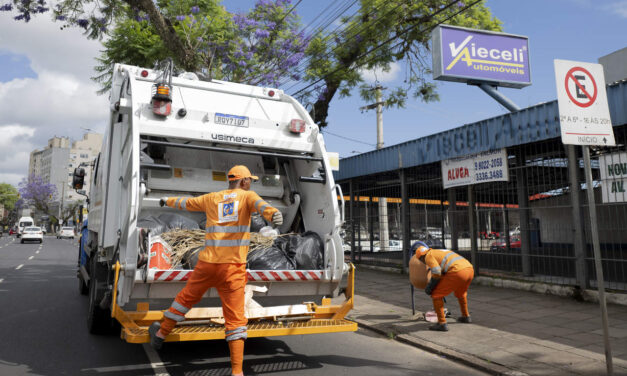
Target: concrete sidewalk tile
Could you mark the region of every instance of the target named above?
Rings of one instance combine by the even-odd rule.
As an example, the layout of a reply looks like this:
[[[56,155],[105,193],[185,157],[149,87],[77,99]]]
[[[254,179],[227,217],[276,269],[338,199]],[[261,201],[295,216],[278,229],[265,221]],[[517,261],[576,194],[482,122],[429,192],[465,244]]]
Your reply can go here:
[[[595,316],[592,312],[572,311],[566,311],[568,312],[563,312],[561,315],[562,318],[570,320],[576,320],[578,321],[590,319],[595,317]]]
[[[568,344],[574,347],[582,348],[583,347],[592,344],[603,344],[603,337],[592,333],[585,333],[579,332],[561,336],[555,339],[563,343]]]
[[[511,367],[522,371],[526,373],[530,376],[564,376],[565,374],[563,369],[542,363],[532,360],[528,359],[517,363],[509,364],[507,365]]]
[[[562,371],[566,374],[578,375],[587,376],[603,376],[607,375],[607,371],[606,367],[605,362],[595,361],[589,361],[584,363],[580,363],[573,365],[564,366]],[[620,374],[615,372],[614,375],[616,376]]]
[[[560,366],[572,366],[580,363],[584,363],[589,362],[589,359],[583,357],[578,354],[571,351],[563,351],[557,350],[555,351],[548,351],[544,353],[541,357],[537,358],[538,361],[549,364]]]
[[[609,328],[609,334],[610,338],[619,338],[617,339],[627,338],[627,329],[611,328]],[[603,336],[603,330],[601,329],[597,329],[599,330],[592,331],[592,333],[597,334]]]

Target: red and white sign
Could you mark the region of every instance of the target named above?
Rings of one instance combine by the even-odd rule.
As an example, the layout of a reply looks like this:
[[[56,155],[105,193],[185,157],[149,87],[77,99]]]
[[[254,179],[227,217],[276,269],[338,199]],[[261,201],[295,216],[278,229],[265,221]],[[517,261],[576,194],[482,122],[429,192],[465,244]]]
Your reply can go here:
[[[302,281],[318,281],[322,280],[324,271],[320,270],[275,270],[261,271],[247,270],[247,281],[256,282]],[[154,281],[174,282],[179,281],[187,281],[191,275],[192,270],[151,270],[148,279]]]
[[[457,186],[471,185],[473,184],[497,181],[508,181],[508,162],[506,149],[497,149],[499,150],[490,151],[442,161],[441,165],[443,188],[445,189]]]
[[[564,144],[587,145],[615,145],[614,136],[608,106],[603,69],[600,64],[578,62],[562,60],[554,60],[559,112],[562,140]]]

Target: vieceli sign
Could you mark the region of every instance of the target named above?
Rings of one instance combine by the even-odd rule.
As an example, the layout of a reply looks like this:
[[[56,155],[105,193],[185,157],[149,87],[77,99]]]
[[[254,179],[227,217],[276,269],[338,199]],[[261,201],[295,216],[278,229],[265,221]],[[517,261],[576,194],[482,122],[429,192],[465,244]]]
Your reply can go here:
[[[433,65],[433,78],[437,80],[472,83],[488,83],[492,85],[515,88],[521,88],[531,84],[529,57],[528,37],[522,36],[442,25],[432,31]]]

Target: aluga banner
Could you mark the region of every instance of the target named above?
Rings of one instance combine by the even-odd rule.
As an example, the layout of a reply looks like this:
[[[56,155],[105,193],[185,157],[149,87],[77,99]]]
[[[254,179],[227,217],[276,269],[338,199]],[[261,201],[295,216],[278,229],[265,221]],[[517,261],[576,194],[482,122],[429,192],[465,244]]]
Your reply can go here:
[[[434,29],[432,33],[433,65],[433,78],[437,80],[471,83],[487,83],[492,85],[515,88],[520,88],[531,85],[528,38],[523,36],[450,26],[445,24]]]
[[[445,160],[441,162],[441,167],[443,187],[445,189],[458,186],[472,185],[480,183],[509,180],[508,167],[508,162],[506,148],[489,151],[457,158]]]

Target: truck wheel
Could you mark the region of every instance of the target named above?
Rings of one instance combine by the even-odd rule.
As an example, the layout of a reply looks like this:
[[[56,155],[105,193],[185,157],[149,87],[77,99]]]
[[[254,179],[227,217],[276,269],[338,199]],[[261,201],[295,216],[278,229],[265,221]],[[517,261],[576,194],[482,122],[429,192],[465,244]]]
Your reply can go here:
[[[110,308],[102,309],[99,305],[105,294],[107,287],[107,280],[108,268],[97,261],[97,257],[94,255],[90,260],[89,306],[88,311],[87,324],[89,332],[93,334],[105,334],[111,332],[112,320],[110,316]]]

